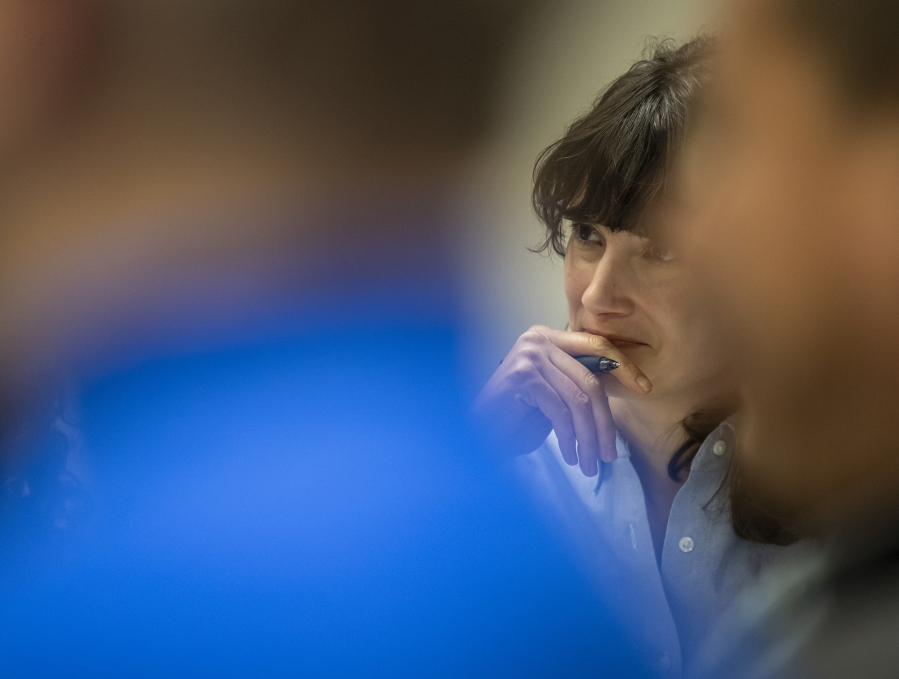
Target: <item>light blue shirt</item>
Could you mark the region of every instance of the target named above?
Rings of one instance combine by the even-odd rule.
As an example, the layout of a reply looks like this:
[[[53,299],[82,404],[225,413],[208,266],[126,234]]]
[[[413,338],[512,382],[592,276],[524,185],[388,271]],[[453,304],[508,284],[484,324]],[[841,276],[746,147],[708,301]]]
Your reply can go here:
[[[563,529],[591,577],[606,595],[612,598],[624,629],[661,677],[678,679],[688,671],[704,639],[722,612],[742,589],[756,581],[763,570],[790,557],[795,548],[751,543],[736,536],[731,525],[727,492],[721,487],[734,446],[734,427],[725,421],[703,443],[693,460],[689,477],[676,496],[670,513],[659,567],[652,541],[643,490],[625,442],[618,437],[618,460],[600,464],[599,477],[585,477],[578,467],[565,464],[553,433],[537,451],[516,459],[513,464],[539,501]],[[608,563],[608,558],[596,558],[610,553],[618,569],[613,574],[592,564]]]

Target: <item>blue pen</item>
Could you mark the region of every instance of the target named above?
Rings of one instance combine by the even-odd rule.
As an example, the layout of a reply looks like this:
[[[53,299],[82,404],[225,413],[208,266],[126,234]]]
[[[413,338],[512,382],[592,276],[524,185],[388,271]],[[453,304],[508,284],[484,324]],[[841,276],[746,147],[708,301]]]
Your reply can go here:
[[[593,373],[605,373],[616,369],[621,366],[617,361],[601,356],[577,356],[575,359]]]

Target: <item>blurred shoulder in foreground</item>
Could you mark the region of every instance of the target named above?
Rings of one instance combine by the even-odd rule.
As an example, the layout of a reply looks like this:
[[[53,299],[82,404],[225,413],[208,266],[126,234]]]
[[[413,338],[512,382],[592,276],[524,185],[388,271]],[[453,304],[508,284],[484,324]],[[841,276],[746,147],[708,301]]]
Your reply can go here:
[[[710,651],[708,677],[770,678],[895,677],[899,668],[895,639],[899,630],[899,456],[895,455],[899,431],[899,276],[899,105],[899,4],[891,0],[736,0],[732,5],[715,85],[693,142],[696,198],[695,211],[686,227],[697,270],[706,278],[706,290],[739,339],[733,347],[745,367],[746,421],[740,431],[746,489],[799,532],[820,539],[826,552],[774,577],[750,597]]]

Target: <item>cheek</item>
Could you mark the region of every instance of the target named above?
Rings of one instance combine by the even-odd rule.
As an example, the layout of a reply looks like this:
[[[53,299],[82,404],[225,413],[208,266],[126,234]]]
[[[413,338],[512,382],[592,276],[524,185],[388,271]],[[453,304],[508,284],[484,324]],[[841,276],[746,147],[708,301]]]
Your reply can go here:
[[[572,324],[583,307],[582,300],[583,296],[590,284],[592,279],[593,269],[578,261],[568,254],[564,261],[564,284],[566,296],[568,303],[570,320]]]

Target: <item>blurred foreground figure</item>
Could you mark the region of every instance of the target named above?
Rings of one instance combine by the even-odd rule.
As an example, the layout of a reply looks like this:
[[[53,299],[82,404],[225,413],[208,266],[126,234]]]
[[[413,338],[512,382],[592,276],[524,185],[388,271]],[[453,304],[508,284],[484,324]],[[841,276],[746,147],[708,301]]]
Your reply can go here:
[[[798,565],[774,579],[739,611],[747,634],[723,633],[708,677],[896,677],[899,667],[899,454],[899,114],[899,3],[888,0],[745,0],[734,4],[715,91],[708,104],[688,161],[698,212],[688,233],[696,263],[708,277],[708,290],[736,330],[733,348],[748,366],[747,415],[740,430],[747,485],[800,531],[823,539],[827,556]]]
[[[581,676],[601,662],[612,676],[632,676],[626,647],[586,582],[465,432],[456,371],[458,331],[450,257],[449,196],[485,129],[494,72],[527,2],[331,1],[8,0],[0,4],[7,49],[2,55],[0,151],[0,363],[3,371],[4,555],[0,568],[0,651],[4,677],[330,676]],[[77,437],[85,455],[75,474],[68,453]],[[57,382],[66,373],[77,396],[66,398]],[[75,503],[63,480],[85,482]]]

